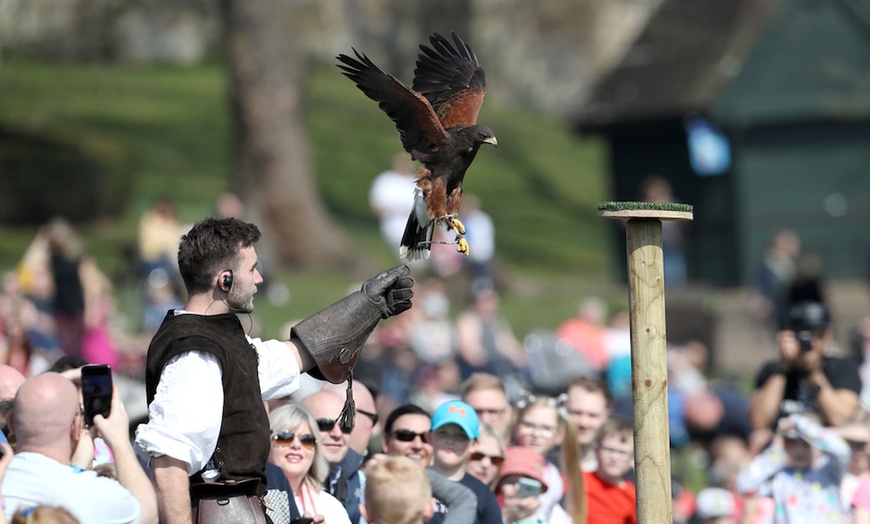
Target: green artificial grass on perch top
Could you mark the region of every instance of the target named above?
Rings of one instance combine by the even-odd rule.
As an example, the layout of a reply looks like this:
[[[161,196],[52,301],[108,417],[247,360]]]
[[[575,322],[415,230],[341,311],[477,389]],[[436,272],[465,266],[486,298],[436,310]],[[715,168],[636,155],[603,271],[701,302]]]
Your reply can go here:
[[[693,206],[689,204],[677,203],[664,203],[642,202],[620,201],[607,201],[598,204],[598,211],[619,211],[640,210],[661,211],[678,212],[693,213]]]

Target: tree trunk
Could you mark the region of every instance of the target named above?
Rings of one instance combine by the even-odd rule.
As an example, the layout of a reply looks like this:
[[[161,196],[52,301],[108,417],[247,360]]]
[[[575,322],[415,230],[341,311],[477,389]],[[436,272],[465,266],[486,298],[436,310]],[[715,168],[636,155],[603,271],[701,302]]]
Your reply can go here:
[[[304,63],[300,52],[294,44],[288,13],[279,0],[222,0],[226,51],[233,122],[234,171],[237,189],[249,212],[249,217],[263,229],[264,252],[269,250],[273,264],[300,269],[348,264],[352,251],[347,240],[328,215],[313,179],[303,118],[301,84]]]

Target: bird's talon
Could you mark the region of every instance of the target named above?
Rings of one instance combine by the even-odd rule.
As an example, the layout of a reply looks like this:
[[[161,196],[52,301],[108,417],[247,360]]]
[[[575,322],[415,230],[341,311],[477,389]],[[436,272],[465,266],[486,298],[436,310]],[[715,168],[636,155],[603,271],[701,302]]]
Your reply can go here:
[[[469,254],[469,247],[468,243],[466,239],[461,237],[457,239],[457,252],[462,253],[466,256],[470,255]]]
[[[466,229],[464,225],[458,218],[454,217],[453,216],[452,221],[455,230],[458,234],[463,235],[466,233]]]

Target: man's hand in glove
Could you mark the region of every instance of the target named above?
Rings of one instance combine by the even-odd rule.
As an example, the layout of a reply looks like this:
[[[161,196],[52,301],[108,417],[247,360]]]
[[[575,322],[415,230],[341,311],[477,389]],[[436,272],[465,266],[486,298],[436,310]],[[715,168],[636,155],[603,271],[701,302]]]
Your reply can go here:
[[[363,283],[361,290],[351,294],[332,305],[300,322],[292,329],[291,336],[299,340],[313,359],[316,369],[312,369],[307,358],[302,357],[300,369],[308,370],[316,378],[325,379],[333,383],[339,383],[348,379],[366,340],[380,320],[402,313],[411,307],[413,279],[407,266],[399,266],[383,272]]]
[[[414,281],[410,274],[410,270],[406,265],[401,265],[382,272],[364,283],[361,290],[370,301],[380,309],[384,319],[402,313],[411,307],[411,299],[414,293],[412,289]]]

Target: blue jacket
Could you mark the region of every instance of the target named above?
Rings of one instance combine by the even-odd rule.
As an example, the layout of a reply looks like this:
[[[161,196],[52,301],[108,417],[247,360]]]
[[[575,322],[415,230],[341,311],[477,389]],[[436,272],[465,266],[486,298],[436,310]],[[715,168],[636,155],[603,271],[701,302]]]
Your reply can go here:
[[[364,487],[363,482],[363,477],[359,470],[364,460],[363,456],[349,448],[347,453],[342,461],[333,466],[324,484],[325,489],[344,505],[352,524],[359,524],[361,519],[359,505],[362,499]]]
[[[291,521],[301,516],[297,507],[295,501],[291,486],[284,473],[279,467],[267,461],[265,471],[267,482],[267,489],[277,489],[285,491],[288,496],[288,501]]]

